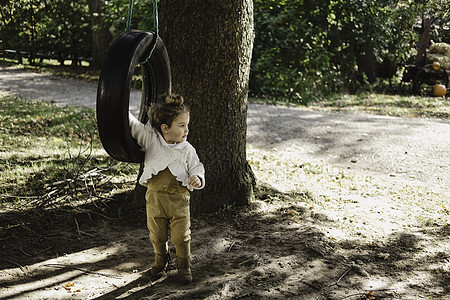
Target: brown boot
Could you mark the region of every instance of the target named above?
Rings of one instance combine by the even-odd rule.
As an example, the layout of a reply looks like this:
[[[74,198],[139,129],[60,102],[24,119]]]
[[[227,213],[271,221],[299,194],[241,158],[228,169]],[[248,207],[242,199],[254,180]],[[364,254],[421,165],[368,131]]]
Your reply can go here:
[[[151,273],[152,277],[161,277],[167,266],[170,259],[170,256],[168,252],[164,254],[163,255],[155,253],[155,261],[151,269]]]
[[[185,258],[181,258],[177,257],[177,259],[176,264],[178,272],[178,277],[181,283],[187,284],[191,283],[193,279],[191,269],[190,257]]]

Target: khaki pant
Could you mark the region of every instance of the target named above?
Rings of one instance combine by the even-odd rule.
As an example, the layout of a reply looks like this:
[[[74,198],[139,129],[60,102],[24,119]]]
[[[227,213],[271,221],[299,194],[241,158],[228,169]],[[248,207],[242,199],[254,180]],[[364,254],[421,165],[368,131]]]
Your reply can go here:
[[[147,184],[146,201],[147,225],[150,232],[150,240],[154,248],[155,253],[162,255],[168,251],[168,231],[170,225],[171,241],[175,245],[177,257],[182,258],[186,258],[190,256],[190,214],[189,205],[190,197],[189,190],[181,185],[167,168],[148,180]]]

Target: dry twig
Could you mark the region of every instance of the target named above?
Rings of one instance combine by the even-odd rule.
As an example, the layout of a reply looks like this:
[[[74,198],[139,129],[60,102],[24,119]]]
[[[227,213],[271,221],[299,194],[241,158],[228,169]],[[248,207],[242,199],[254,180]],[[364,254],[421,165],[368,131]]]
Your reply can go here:
[[[341,298],[341,300],[349,298],[355,296],[365,296],[378,297],[376,296],[371,295],[369,294],[374,292],[389,291],[396,291],[393,289],[380,289],[376,290],[372,290],[368,292],[362,293],[357,293],[349,295],[343,298]]]
[[[27,253],[21,248],[18,249],[25,255],[29,257],[33,256],[32,255]]]
[[[61,264],[46,264],[43,266],[48,267],[61,268],[61,269],[65,268],[70,269],[77,270],[85,273],[97,275],[106,277],[115,278],[122,278],[122,276],[118,275],[109,274],[92,271],[90,271],[90,270],[72,266]]]
[[[335,285],[339,285],[339,283],[353,268],[354,267],[349,267],[338,279],[335,283],[330,284],[328,287],[334,286]]]
[[[235,240],[233,243],[232,241],[232,244],[228,247],[227,252],[230,252],[235,244]]]

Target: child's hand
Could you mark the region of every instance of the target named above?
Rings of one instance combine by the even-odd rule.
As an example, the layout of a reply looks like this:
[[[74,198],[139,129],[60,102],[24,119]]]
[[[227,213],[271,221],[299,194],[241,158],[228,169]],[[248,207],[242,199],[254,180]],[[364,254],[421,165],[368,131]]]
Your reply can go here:
[[[193,176],[190,176],[188,184],[191,185],[196,188],[200,188],[202,183],[201,184],[201,180],[198,176],[194,175],[191,175]]]

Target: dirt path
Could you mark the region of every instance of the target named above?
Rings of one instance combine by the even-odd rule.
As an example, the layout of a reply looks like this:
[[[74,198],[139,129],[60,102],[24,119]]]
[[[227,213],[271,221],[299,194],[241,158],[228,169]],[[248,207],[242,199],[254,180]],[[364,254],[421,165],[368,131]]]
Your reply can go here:
[[[95,108],[96,104],[97,84],[80,80],[62,78],[44,73],[39,73],[29,72],[13,67],[8,67],[0,66],[0,94],[12,94],[21,96],[30,99],[37,99],[57,103],[64,105],[81,106]],[[130,110],[137,114],[139,110],[140,100],[140,92],[134,91],[130,96]]]
[[[245,211],[232,211],[193,220],[192,229],[192,242],[195,282],[188,287],[178,286],[171,270],[166,277],[152,282],[146,273],[153,255],[148,243],[143,211],[112,203],[107,218],[80,213],[75,222],[48,213],[49,227],[36,229],[26,222],[28,212],[16,212],[2,216],[3,220],[20,219],[25,221],[11,229],[11,235],[1,240],[0,259],[0,299],[294,299],[450,299],[450,227],[444,223],[417,221],[418,217],[431,218],[433,213],[422,208],[408,206],[395,197],[394,188],[403,189],[414,186],[433,194],[413,195],[425,201],[440,199],[447,205],[450,198],[450,125],[449,121],[399,118],[348,113],[325,113],[302,109],[250,104],[248,114],[248,140],[250,151],[265,151],[269,159],[259,162],[258,174],[268,173],[272,163],[288,168],[289,164],[312,163],[336,170],[334,182],[328,179],[322,190],[305,192],[303,202],[293,200],[289,193],[283,194],[267,188],[265,201],[256,201]],[[0,67],[0,94],[8,93],[70,105],[95,106],[96,84]],[[346,187],[346,195],[340,192],[349,175],[367,180],[365,194],[352,194],[352,187]],[[314,171],[310,179],[285,178],[291,185],[310,180],[320,181],[323,174]],[[137,109],[140,92],[132,95],[131,111]],[[280,178],[272,186],[282,192],[285,181]],[[381,185],[390,185],[389,195],[380,193]]]
[[[412,119],[341,112],[329,114],[309,110],[259,105],[250,105],[248,123],[248,141],[251,146],[272,149],[296,148],[300,156],[319,162],[374,175],[395,177],[406,181],[416,180],[431,186],[437,190],[449,192],[450,186],[450,122],[438,120]]]

